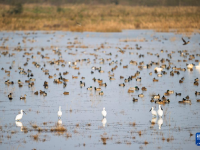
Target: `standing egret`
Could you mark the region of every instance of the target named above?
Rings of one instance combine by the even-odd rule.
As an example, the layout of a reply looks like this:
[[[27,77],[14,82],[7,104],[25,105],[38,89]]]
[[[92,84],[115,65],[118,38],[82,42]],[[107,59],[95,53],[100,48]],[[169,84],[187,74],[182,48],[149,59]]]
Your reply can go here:
[[[156,110],[155,112],[154,108],[153,106],[150,110],[152,114],[153,117],[156,117],[157,115]]]
[[[107,114],[106,110],[105,112],[105,108],[104,106],[102,113],[103,117],[105,118]]]
[[[26,114],[23,110],[21,110],[21,114],[18,114],[15,119],[17,121],[21,120],[23,116],[23,112]]]
[[[159,107],[159,108],[157,112],[159,117],[162,117],[163,113],[163,110],[160,104]]]
[[[59,106],[58,116],[60,119],[62,115],[61,106]]]

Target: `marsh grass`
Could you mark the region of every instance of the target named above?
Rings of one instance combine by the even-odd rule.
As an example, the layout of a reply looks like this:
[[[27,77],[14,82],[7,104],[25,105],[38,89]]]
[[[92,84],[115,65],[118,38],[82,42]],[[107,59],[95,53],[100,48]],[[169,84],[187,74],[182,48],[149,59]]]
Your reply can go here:
[[[35,124],[31,124],[31,126],[35,129],[37,129],[39,127]]]
[[[72,134],[70,133],[66,133],[66,137],[68,138],[72,137]]]
[[[63,133],[67,131],[67,129],[65,127],[61,126],[55,126],[57,127],[52,127],[50,131],[53,132],[58,132]]]
[[[130,7],[132,6],[110,5],[64,5],[59,7],[51,5],[47,5],[25,4],[23,7],[23,12],[19,14],[12,14],[7,13],[11,6],[5,5],[0,5],[0,22],[1,30],[55,30],[76,31],[83,32],[83,31],[106,32],[120,32],[124,29],[155,29],[162,32],[168,32],[172,29],[176,29],[177,32],[192,32],[200,26],[200,14],[199,7],[193,7],[189,6],[185,7],[150,7],[138,6]]]

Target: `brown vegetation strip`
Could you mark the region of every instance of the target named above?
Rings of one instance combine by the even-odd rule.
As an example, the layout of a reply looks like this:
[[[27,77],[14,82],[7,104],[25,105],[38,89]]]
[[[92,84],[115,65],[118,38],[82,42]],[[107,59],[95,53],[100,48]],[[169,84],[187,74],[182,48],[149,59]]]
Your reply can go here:
[[[22,13],[18,14],[10,14],[10,6],[6,5],[0,5],[0,22],[1,30],[54,30],[73,31],[77,31],[81,32],[83,31],[106,32],[119,32],[123,29],[157,29],[160,31],[169,31],[169,29],[177,29],[181,31],[192,31],[195,29],[199,29],[200,23],[200,7],[189,7],[191,6],[183,7],[149,7],[137,6],[133,7],[129,6],[113,5],[68,5],[60,7],[49,5],[41,5],[27,4],[23,5],[23,9]]]

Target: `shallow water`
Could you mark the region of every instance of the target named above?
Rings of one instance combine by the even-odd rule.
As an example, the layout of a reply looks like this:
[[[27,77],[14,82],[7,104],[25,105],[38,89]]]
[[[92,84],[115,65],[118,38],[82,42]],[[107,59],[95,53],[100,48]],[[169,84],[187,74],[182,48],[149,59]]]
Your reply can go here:
[[[137,66],[129,64],[130,60],[140,62],[144,61],[144,66],[152,61],[157,62],[163,58],[168,59],[172,62],[171,67],[177,67],[186,68],[186,63],[190,63],[199,64],[194,60],[200,60],[200,56],[195,56],[195,59],[189,61],[189,54],[186,58],[180,57],[178,51],[187,50],[190,55],[200,54],[200,50],[199,43],[200,35],[193,33],[190,37],[190,43],[184,46],[181,39],[183,35],[186,40],[189,39],[182,34],[168,33],[161,33],[150,30],[125,30],[120,33],[96,33],[86,32],[82,33],[70,32],[6,32],[0,32],[0,45],[8,47],[8,50],[1,48],[1,53],[6,51],[10,54],[14,53],[14,56],[5,55],[1,54],[0,61],[0,65],[4,70],[0,70],[0,98],[0,109],[1,113],[0,118],[0,149],[67,149],[109,149],[188,149],[198,149],[195,143],[195,134],[200,131],[199,123],[200,123],[199,111],[200,103],[195,101],[200,98],[200,96],[195,96],[195,91],[200,91],[199,86],[193,85],[194,79],[200,77],[200,71],[194,67],[192,71],[180,71],[179,75],[170,76],[171,69],[163,69],[168,73],[159,78],[154,72],[154,68],[163,65],[152,65],[152,68],[139,70]],[[174,94],[165,97],[171,100],[169,104],[161,105],[164,111],[163,122],[160,130],[158,124],[158,117],[155,124],[151,124],[152,115],[149,111],[152,106],[158,109],[158,104],[149,102],[152,94],[160,94],[161,96],[168,90],[173,90]],[[29,88],[25,80],[30,79],[25,75],[19,74],[20,70],[17,67],[22,67],[26,72],[29,68],[34,75],[32,78],[36,79],[34,86]],[[68,130],[64,132],[51,132],[51,129],[56,126],[58,119],[57,112],[60,105],[62,112],[62,126]],[[99,87],[98,83],[91,80],[93,78],[100,79],[107,83],[107,87],[100,87],[105,94],[101,97],[98,91],[88,91],[87,86]],[[126,83],[125,87],[119,87],[119,83],[124,83],[124,79],[120,79],[120,76],[128,77],[135,74],[136,71],[140,71],[141,82],[138,82],[134,79]],[[26,133],[23,128],[16,125],[15,121],[15,117],[22,108],[26,113],[20,122],[28,129]],[[59,78],[59,72],[64,73],[62,72],[69,71],[69,75],[61,75],[68,80],[66,89],[62,84],[53,83],[54,79]],[[67,63],[89,58],[91,63],[87,61],[76,62],[80,70],[75,70]],[[60,65],[50,65],[49,61],[60,59],[64,59],[65,68]],[[192,104],[180,104],[177,102],[189,94]],[[102,124],[102,119],[101,111],[104,106],[107,112],[105,128]],[[50,75],[57,75],[53,79],[49,79],[40,68],[48,69]],[[45,90],[48,96],[34,95],[34,91]],[[138,86],[141,89],[128,94],[128,88]],[[94,66],[101,67],[104,73],[100,73],[96,70],[90,69]],[[8,79],[14,81],[14,85],[7,85],[3,83]],[[108,72],[114,73],[115,80],[110,81]],[[43,130],[40,132],[32,127],[34,123]],[[48,89],[44,89],[43,84],[46,80],[49,84]],[[42,66],[37,68],[32,64],[33,60]],[[11,91],[13,94],[13,99],[9,100],[7,96]],[[20,80],[23,82],[23,87],[19,88],[17,81]],[[60,50],[61,56],[54,54],[53,50]],[[100,58],[105,58],[105,64],[100,64]],[[26,100],[20,100],[20,96],[27,95]],[[184,82],[180,84],[179,81],[181,77],[185,77]],[[143,46],[140,50],[136,50],[135,45]],[[80,81],[85,82],[85,87],[80,87]],[[124,50],[124,54],[119,52],[117,46]],[[112,65],[108,64],[114,60],[119,62]],[[133,97],[138,98],[138,102],[132,102]],[[10,71],[10,78],[5,72],[6,69]],[[16,46],[23,49],[20,51],[15,51]],[[152,82],[154,76],[160,82]],[[182,96],[176,96],[175,92],[181,92]],[[137,96],[142,93],[145,95],[142,99]],[[112,72],[110,69],[117,65],[118,67]],[[42,55],[50,57],[50,59],[41,58]],[[64,90],[70,93],[68,95],[63,95]],[[171,59],[166,55],[170,53],[173,55]],[[28,58],[30,58],[27,66],[24,66]],[[188,60],[188,62],[178,62],[178,60]],[[31,53],[30,55],[24,55],[25,51]],[[141,90],[144,85],[148,91]],[[78,42],[78,44],[70,44],[68,42]],[[72,76],[78,76],[78,79],[72,79]],[[33,135],[38,135],[38,139],[34,139]],[[144,57],[139,58],[139,54],[144,54]],[[103,45],[97,52],[93,49],[97,49]],[[75,46],[72,48],[66,48],[71,45]],[[90,53],[97,54],[96,58]],[[81,48],[84,44],[88,48]],[[128,65],[127,70],[122,67]],[[154,53],[148,56],[147,52]],[[25,36],[25,42],[21,42]],[[162,54],[160,49],[164,49]],[[154,55],[158,53],[160,57]],[[152,71],[152,76],[148,75]],[[141,135],[137,134],[141,130]],[[164,64],[168,65],[167,60]],[[145,140],[149,143],[144,144]],[[40,50],[44,47],[44,51]],[[12,69],[8,68],[12,65]],[[94,70],[94,74],[90,73]],[[81,77],[86,77],[82,80]],[[37,52],[41,53],[39,56]],[[72,53],[75,55],[68,55]],[[31,58],[32,55],[36,57]],[[32,51],[29,50],[33,47]]]

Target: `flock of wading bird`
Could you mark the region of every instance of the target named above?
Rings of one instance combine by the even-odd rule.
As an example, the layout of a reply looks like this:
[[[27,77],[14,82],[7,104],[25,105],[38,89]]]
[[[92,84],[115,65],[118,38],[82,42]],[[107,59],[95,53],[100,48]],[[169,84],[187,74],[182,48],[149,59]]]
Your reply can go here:
[[[89,58],[87,59],[78,59],[74,62],[66,61],[62,57],[62,51],[56,47],[51,47],[54,54],[60,58],[57,60],[50,60],[43,64],[32,60],[32,64],[37,68],[40,68],[49,79],[55,79],[52,81],[56,84],[62,84],[64,89],[67,87],[67,83],[70,80],[62,77],[69,74],[68,70],[58,74],[58,79],[56,74],[51,75],[49,70],[45,68],[47,64],[52,65],[56,65],[64,67],[68,64],[68,68],[72,68],[75,70],[79,70],[79,66],[77,64],[81,62],[85,62],[88,64],[92,63]],[[187,71],[185,70],[193,71],[193,69],[200,69],[200,65],[195,65],[194,63],[188,64],[186,62],[186,68],[179,68],[173,65],[170,61],[172,54],[177,52],[171,51],[173,52],[167,54],[168,58],[166,59],[162,58],[157,62],[152,61],[148,64],[145,65],[143,61],[142,62],[138,62],[134,60],[130,60],[129,64],[132,65],[138,66],[138,69],[141,70],[144,68],[149,69],[155,66],[152,72],[148,73],[151,77],[154,71],[158,78],[167,74],[167,70],[171,70],[170,72],[170,76],[179,75],[181,71]],[[163,113],[163,108],[160,106],[171,102],[167,97],[171,94],[176,94],[176,96],[181,96],[181,93],[176,93],[171,90],[167,90],[162,96],[158,94],[156,95],[152,95],[150,102],[154,103],[159,104],[159,108],[157,113],[152,106],[151,110],[150,110],[154,118],[157,114],[161,120]],[[19,79],[17,82],[19,88],[23,87],[24,83],[27,83],[29,88],[34,87],[36,80],[34,77],[34,72],[29,69],[25,70],[22,66],[18,66],[19,74],[26,76],[28,79],[23,82]],[[200,56],[200,54],[189,54],[187,50],[178,50],[179,55],[184,58],[183,62],[191,61],[195,59],[195,62],[199,62],[199,60],[194,58]],[[120,83],[119,86],[124,87],[126,83],[132,81],[134,78],[137,82],[141,82],[140,71],[135,71],[137,72],[133,75],[129,76],[128,78],[124,78],[124,76],[120,75],[120,79],[124,80],[124,83]],[[88,86],[87,90],[91,90],[98,91],[100,95],[105,95],[101,88],[102,86],[106,87],[108,83],[104,83],[102,79],[96,79],[95,77],[91,79],[95,82],[98,82],[99,87]],[[74,38],[75,42],[68,42],[69,46],[66,47],[70,50],[80,48],[89,48],[86,46],[78,46],[78,38]],[[27,66],[30,60],[36,58],[31,51],[35,48],[31,47],[29,50],[30,52],[24,52],[23,57],[30,56],[32,57],[27,57],[26,62],[22,65]],[[109,59],[100,58],[100,64],[104,64],[107,60],[110,66],[118,63],[121,67],[123,61],[121,58],[120,62]],[[110,71],[108,71],[109,80],[115,80],[115,76],[114,71],[118,68],[118,64],[114,66],[116,67],[112,67]],[[91,66],[91,75],[96,71],[100,73],[104,73],[101,67]],[[13,60],[12,64],[8,69],[1,68],[2,72],[4,70],[8,77],[10,77],[10,70],[12,70],[12,66],[16,62]],[[191,101],[189,95],[185,97],[177,103],[187,103],[191,104]],[[41,47],[41,52],[39,51],[36,53],[43,59],[51,59],[46,55],[41,54],[45,49]],[[140,89],[138,86],[128,88],[128,93],[134,93],[134,91],[139,91]],[[39,94],[47,97],[47,92],[42,90],[38,91],[34,91],[35,96]],[[10,57],[14,56],[14,53],[10,53],[6,50],[1,53],[1,55]],[[135,48],[127,47],[121,48],[117,47],[119,53],[125,53],[126,49],[133,49]],[[6,85],[16,85],[16,81],[10,81],[8,78],[5,82]],[[14,48],[14,51],[21,51],[25,50],[21,47],[20,42],[19,42],[17,47]],[[16,116],[15,120],[18,121],[22,118],[24,110],[21,110],[21,113]],[[104,117],[103,121],[105,126],[106,121],[105,116],[106,118],[107,113],[103,107],[102,115]],[[87,77],[81,77],[80,87],[85,87],[86,83],[82,81]],[[199,79],[195,77],[194,82],[194,86],[199,86]],[[8,99],[12,101],[14,92],[10,92],[8,95]],[[93,50],[96,52],[100,50],[105,48],[102,43],[101,46]],[[94,53],[89,53],[95,57],[94,61],[93,59],[95,65],[97,58],[98,60],[98,55]],[[77,76],[72,75],[72,79],[78,79],[81,73],[79,71]],[[61,118],[62,114],[61,110],[61,106],[59,106],[58,117]],[[48,89],[48,82],[44,80],[44,89]],[[27,93],[25,93],[24,96],[19,97],[20,100],[26,100]],[[189,44],[189,41],[186,42],[182,37],[183,42],[183,46]],[[141,45],[140,47],[136,44],[135,50],[140,50],[142,49]],[[195,96],[200,95],[199,90],[194,92]],[[147,87],[143,86],[141,89],[143,91],[147,91]],[[179,81],[180,84],[184,82],[184,76]],[[137,102],[139,98],[133,98],[132,102]],[[159,80],[154,77],[152,82],[158,82]],[[140,97],[144,97],[143,92],[137,96]],[[69,52],[68,55],[76,55],[75,53]],[[66,91],[62,94],[69,95],[69,92]],[[144,55],[140,53],[139,58],[144,57]],[[105,55],[112,56],[112,52]],[[153,55],[153,53],[147,52],[148,55]],[[124,65],[123,68],[128,68],[128,65]],[[26,38],[24,38],[22,42],[26,42]],[[160,53],[164,53],[164,50],[160,50]],[[159,54],[154,54],[159,58]],[[59,72],[59,67],[55,69]],[[197,99],[197,102],[200,102],[200,99]],[[182,60],[178,60],[178,62],[182,62]],[[114,57],[117,58],[118,54]],[[133,54],[130,51],[129,54]],[[167,49],[165,52],[168,53]],[[81,53],[86,53],[85,51]]]

